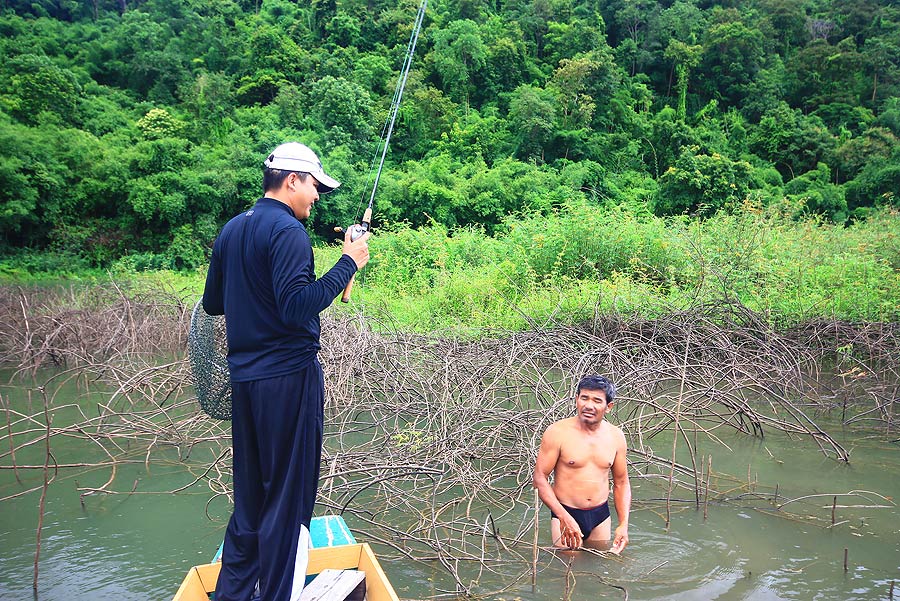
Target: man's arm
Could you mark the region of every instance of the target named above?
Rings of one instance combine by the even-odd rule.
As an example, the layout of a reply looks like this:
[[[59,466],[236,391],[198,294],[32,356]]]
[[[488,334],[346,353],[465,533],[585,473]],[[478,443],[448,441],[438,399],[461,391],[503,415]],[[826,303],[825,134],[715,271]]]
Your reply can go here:
[[[303,326],[331,304],[335,298],[343,289],[357,270],[357,264],[351,255],[343,254],[334,266],[317,280],[312,268],[313,262],[313,251],[306,230],[296,223],[279,231],[273,235],[270,245],[270,261],[272,268],[272,282],[275,300],[282,321],[288,328],[298,328]]]
[[[560,448],[558,429],[555,425],[551,425],[543,435],[537,458],[533,479],[533,483],[538,492],[540,499],[560,521],[561,537],[559,541],[553,541],[554,544],[560,544],[572,548],[579,548],[582,544],[582,537],[579,525],[562,506],[549,482],[549,476],[554,470],[559,458]]]
[[[619,554],[629,542],[628,531],[629,516],[632,496],[629,477],[627,471],[627,462],[626,455],[627,445],[624,435],[620,432],[620,438],[612,468],[612,472],[614,484],[614,500],[619,523],[615,533],[611,552]]]

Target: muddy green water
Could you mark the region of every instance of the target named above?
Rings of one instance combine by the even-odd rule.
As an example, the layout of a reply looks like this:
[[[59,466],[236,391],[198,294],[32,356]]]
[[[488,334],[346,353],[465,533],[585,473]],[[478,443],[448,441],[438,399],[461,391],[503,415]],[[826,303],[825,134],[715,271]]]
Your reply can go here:
[[[824,457],[812,443],[771,435],[762,441],[734,435],[724,439],[731,449],[703,442],[700,453],[712,453],[714,477],[720,490],[735,489],[727,501],[710,503],[707,518],[690,503],[679,503],[665,529],[665,490],[658,480],[631,476],[635,501],[630,530],[632,542],[619,561],[583,554],[571,556],[540,553],[537,586],[532,588],[529,566],[517,565],[505,573],[481,577],[480,592],[507,590],[485,596],[502,600],[618,599],[647,600],[856,600],[889,599],[891,583],[896,581],[895,598],[900,599],[900,512],[894,502],[900,497],[900,448],[894,437],[872,432],[846,432],[829,425],[825,429],[853,452],[849,466]],[[40,490],[0,502],[0,599],[37,599],[43,601],[77,599],[106,600],[171,599],[188,567],[209,560],[221,540],[228,509],[223,502],[206,506],[211,493],[204,483],[177,495],[141,494],[88,497],[82,506],[76,486],[103,484],[109,470],[64,469],[49,488],[44,519],[38,595],[33,595],[32,582]],[[428,599],[453,588],[440,566],[399,560],[383,561],[383,567],[401,598]],[[137,491],[169,490],[193,480],[173,455],[170,460],[153,462],[148,470],[140,461],[120,469],[118,482],[137,481]],[[24,473],[19,483],[11,469],[1,469],[0,498],[40,485],[41,475],[36,471]],[[53,447],[59,463],[97,460],[96,453],[77,444]],[[19,387],[8,385],[0,387],[4,401],[26,403]],[[653,439],[655,451],[665,456],[671,450],[671,440]],[[19,462],[38,461],[40,448],[18,454]],[[777,513],[774,505],[802,495],[822,495],[786,505]],[[834,494],[838,496],[834,527],[829,528]],[[549,546],[549,532],[542,531],[539,544]],[[350,527],[355,528],[353,516],[345,516]],[[394,554],[375,545],[376,553]]]

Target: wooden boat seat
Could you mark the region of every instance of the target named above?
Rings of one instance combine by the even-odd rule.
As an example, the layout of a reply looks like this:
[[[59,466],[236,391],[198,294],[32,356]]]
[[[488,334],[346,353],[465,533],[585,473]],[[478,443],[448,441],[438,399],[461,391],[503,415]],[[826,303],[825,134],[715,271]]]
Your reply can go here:
[[[300,601],[364,601],[366,592],[366,576],[364,571],[356,570],[323,569],[304,589],[301,594]]]

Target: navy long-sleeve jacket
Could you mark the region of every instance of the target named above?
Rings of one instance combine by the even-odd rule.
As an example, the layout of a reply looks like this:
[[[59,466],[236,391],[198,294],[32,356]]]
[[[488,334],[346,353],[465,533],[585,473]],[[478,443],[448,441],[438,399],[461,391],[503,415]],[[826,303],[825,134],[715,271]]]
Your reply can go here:
[[[320,322],[319,313],[329,306],[350,280],[358,268],[352,258],[345,254],[320,280],[315,277],[313,253],[308,234],[289,206],[279,201],[265,197],[258,200],[254,207],[230,220],[215,241],[202,301],[205,311],[211,315],[225,315],[228,345],[228,361],[232,381],[241,382],[273,377],[295,372],[312,359],[319,349]]]

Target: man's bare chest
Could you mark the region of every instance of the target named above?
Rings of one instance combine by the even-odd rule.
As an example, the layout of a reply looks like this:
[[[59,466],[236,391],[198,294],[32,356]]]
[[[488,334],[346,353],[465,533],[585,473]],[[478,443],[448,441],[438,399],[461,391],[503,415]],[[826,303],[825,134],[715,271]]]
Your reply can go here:
[[[560,448],[558,468],[598,470],[609,470],[615,458],[615,447],[604,438],[593,439],[573,439],[564,441]]]

